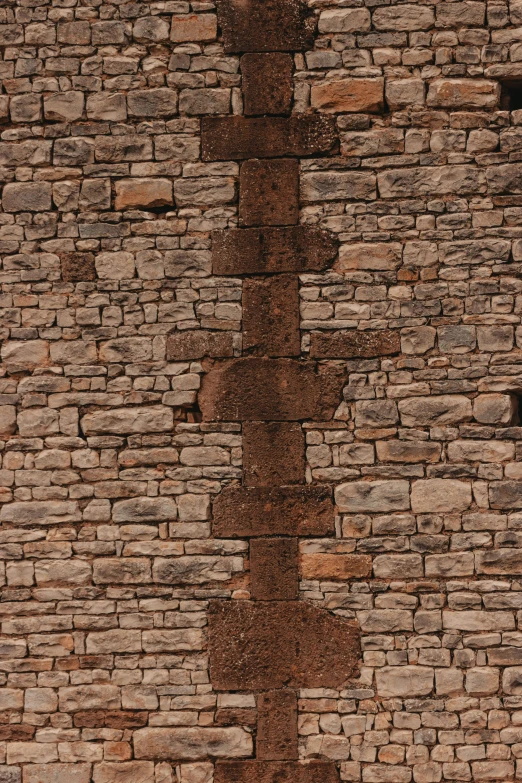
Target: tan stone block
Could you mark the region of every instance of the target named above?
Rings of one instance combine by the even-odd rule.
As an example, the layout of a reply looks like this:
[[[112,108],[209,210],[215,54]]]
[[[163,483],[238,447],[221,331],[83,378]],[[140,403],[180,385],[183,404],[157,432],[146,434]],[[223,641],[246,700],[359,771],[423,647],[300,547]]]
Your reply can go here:
[[[71,773],[71,765],[63,763],[53,763],[49,764],[41,763],[36,763],[23,766],[23,783],[65,783],[68,777]],[[74,765],[74,783],[91,783],[91,764],[87,763],[80,763]]]
[[[417,513],[453,513],[466,510],[470,505],[472,500],[471,483],[450,479],[428,479],[414,482],[412,486],[411,496],[412,512]]]
[[[428,92],[427,101],[428,107],[462,109],[469,108],[494,108],[498,106],[500,98],[500,83],[496,81],[476,79],[439,79],[430,83]]]
[[[217,18],[215,14],[177,14],[172,17],[172,24],[170,40],[177,43],[188,41],[207,41],[214,40],[217,36]]]
[[[220,758],[250,757],[253,752],[253,744],[251,735],[239,727],[227,728],[203,728],[146,728],[135,731],[134,736],[134,749],[136,758],[140,759],[169,760],[191,760],[206,759],[209,755]]]
[[[336,554],[329,554],[317,553],[315,554],[302,554],[300,558],[300,570],[302,578],[309,579],[342,580],[367,577],[371,574],[372,558],[366,555]]]
[[[173,205],[172,184],[171,180],[161,179],[134,178],[127,180],[124,179],[116,181],[116,192],[115,207],[117,210],[137,207],[146,208]]]
[[[376,113],[382,110],[384,97],[384,80],[380,78],[349,78],[341,80],[322,83],[312,86],[311,95],[311,105],[323,112],[371,112]]]

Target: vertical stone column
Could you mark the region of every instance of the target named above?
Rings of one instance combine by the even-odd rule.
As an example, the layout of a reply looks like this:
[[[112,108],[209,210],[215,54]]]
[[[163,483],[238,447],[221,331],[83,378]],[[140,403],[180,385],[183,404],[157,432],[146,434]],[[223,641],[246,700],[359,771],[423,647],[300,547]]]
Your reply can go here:
[[[215,783],[286,780],[289,775],[295,783],[328,782],[338,779],[334,763],[325,761],[298,763],[297,689],[301,687],[337,687],[355,672],[358,659],[358,633],[355,625],[298,601],[298,535],[333,535],[334,513],[330,489],[305,486],[305,446],[302,419],[329,420],[339,402],[345,372],[300,359],[298,272],[323,270],[335,256],[336,244],[328,233],[299,226],[299,156],[334,152],[337,142],[333,121],[318,115],[291,115],[293,61],[289,52],[309,45],[314,26],[300,2],[241,3],[237,0],[219,0],[218,9],[226,51],[240,53],[245,116],[204,119],[202,131],[203,157],[207,160],[241,160],[238,229],[213,235],[213,272],[243,276],[243,358],[218,362],[205,377],[199,400],[204,419],[238,421],[243,424],[243,486],[226,489],[214,504],[214,535],[250,538],[250,601],[214,601],[210,608],[209,629],[211,680],[216,690],[255,690],[258,715],[255,761],[218,761]]]

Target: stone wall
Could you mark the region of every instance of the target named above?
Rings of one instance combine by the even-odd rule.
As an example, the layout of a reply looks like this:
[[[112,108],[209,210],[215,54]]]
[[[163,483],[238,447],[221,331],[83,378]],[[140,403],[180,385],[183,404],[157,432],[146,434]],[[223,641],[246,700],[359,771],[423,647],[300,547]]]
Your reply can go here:
[[[106,0],[7,0],[0,6],[0,328],[2,368],[0,378],[0,783],[426,783],[512,780],[522,775],[522,356],[522,1],[397,3],[384,0],[249,0],[122,2]]]

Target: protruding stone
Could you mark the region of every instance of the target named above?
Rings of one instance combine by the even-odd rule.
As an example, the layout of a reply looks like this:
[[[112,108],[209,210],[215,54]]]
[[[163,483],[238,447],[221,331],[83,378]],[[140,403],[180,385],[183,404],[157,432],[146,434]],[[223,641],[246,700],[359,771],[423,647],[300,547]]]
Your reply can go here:
[[[297,160],[289,159],[263,161],[257,160],[248,160],[241,166],[240,181],[240,196],[239,207],[240,223],[244,226],[280,226],[297,224],[299,217],[299,164]]]
[[[242,56],[240,63],[242,78],[242,88],[245,116],[266,115],[286,115],[290,113],[293,93],[292,75],[293,71],[293,59],[290,54],[275,52],[268,53],[249,53]]]
[[[299,484],[304,483],[305,471],[305,453],[304,436],[300,423],[253,421],[243,423],[243,480],[245,485],[257,487],[262,486],[274,487],[290,484]]]
[[[232,275],[263,274],[293,272],[323,272],[335,257],[337,250],[337,242],[334,235],[314,227],[296,226],[294,227],[272,227],[214,231],[212,235],[213,246],[212,259],[213,273],[219,275]]]
[[[202,118],[202,157],[204,161],[231,160],[244,160],[254,158],[303,157],[330,153],[335,151],[337,143],[337,134],[333,118],[317,115],[301,115],[297,114],[290,117],[270,117],[248,118],[237,116]]]
[[[258,721],[257,728],[256,757],[260,760],[292,760],[298,758],[298,748],[297,697],[296,692],[288,689],[280,689],[259,694],[257,698]]]
[[[204,357],[217,358],[233,357],[233,335],[229,332],[213,332],[206,330],[196,330],[171,334],[167,339],[167,361],[183,361],[199,359]]]
[[[331,419],[341,399],[341,392],[345,379],[345,371],[341,367],[325,368],[313,362],[282,359],[246,358],[219,363],[204,376],[199,401],[204,421],[294,421],[306,419],[323,421]]]
[[[285,274],[264,278],[246,279],[243,285],[243,353],[260,356],[285,357],[299,356],[301,347],[300,340],[300,326],[298,280],[296,275]]]
[[[211,601],[209,612],[209,643],[211,682],[216,690],[262,691],[281,687],[338,688],[356,673],[360,651],[359,632],[355,623],[333,616],[328,612],[299,601],[282,602],[222,601]]]
[[[298,543],[296,538],[279,538],[269,538],[251,539],[250,546],[251,593],[254,600],[267,601],[296,600],[298,596]]]
[[[261,3],[254,0],[218,0],[218,21],[222,31],[225,51],[229,53],[248,52],[297,51],[313,46],[313,35],[315,28],[315,21],[303,0],[287,0],[283,3],[278,0],[265,0]]]
[[[370,358],[400,353],[400,333],[396,330],[386,330],[364,331],[351,330],[351,331],[337,334],[319,333],[312,333],[311,340],[310,354],[311,358],[341,358],[345,359],[356,358]]]
[[[227,538],[277,535],[326,537],[334,533],[334,509],[332,499],[332,492],[329,487],[293,486],[280,487],[225,487],[213,502],[213,533],[215,537]]]

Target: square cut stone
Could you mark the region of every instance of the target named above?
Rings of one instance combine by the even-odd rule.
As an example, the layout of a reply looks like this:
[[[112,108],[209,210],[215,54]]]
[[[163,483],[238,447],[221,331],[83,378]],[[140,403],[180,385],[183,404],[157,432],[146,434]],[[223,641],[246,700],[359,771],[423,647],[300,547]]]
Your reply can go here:
[[[286,274],[263,278],[251,278],[244,281],[242,301],[243,309],[243,353],[279,357],[300,355],[300,328],[298,282],[297,275]]]
[[[260,422],[253,421],[243,423],[243,481],[246,486],[273,486],[293,484],[303,484],[305,476],[305,452],[304,435],[300,424],[284,422]]]
[[[315,21],[303,0],[262,0],[218,0],[217,7],[219,24],[222,30],[224,47],[227,53],[249,52],[298,51],[312,46],[315,27]]]
[[[299,213],[299,165],[297,160],[283,159],[266,161],[254,160],[248,160],[241,166],[240,181],[240,200],[239,205],[240,223],[245,226],[275,226],[294,225],[298,223]]]
[[[250,549],[251,592],[253,599],[267,601],[294,600],[298,599],[298,545],[297,538],[261,538],[250,540]]]
[[[274,52],[268,53],[249,53],[242,55],[240,63],[242,78],[242,87],[245,116],[260,115],[286,115],[290,113],[293,93],[293,84],[292,80],[293,68],[293,60],[290,54]]]
[[[72,252],[61,255],[62,280],[65,282],[90,282],[96,280],[95,261],[95,257],[93,253],[85,252]]]

